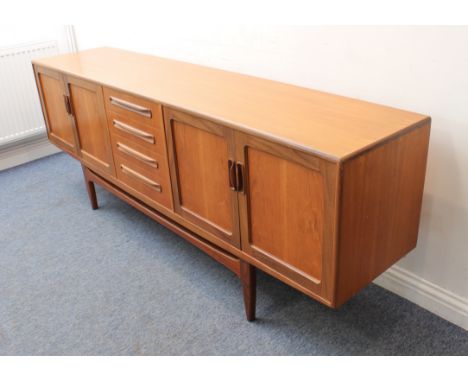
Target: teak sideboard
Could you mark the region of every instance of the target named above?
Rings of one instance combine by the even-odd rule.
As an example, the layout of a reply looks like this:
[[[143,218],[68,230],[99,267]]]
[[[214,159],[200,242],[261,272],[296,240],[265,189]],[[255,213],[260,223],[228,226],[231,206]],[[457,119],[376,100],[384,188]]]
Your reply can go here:
[[[255,268],[260,269],[330,307],[338,307],[416,246],[425,174],[431,120],[427,116],[291,85],[177,61],[109,48],[100,48],[72,54],[35,60],[33,65],[50,141],[81,162],[86,186],[93,210],[98,207],[94,185],[98,184],[195,245],[234,272],[241,280],[247,319],[255,319]]]

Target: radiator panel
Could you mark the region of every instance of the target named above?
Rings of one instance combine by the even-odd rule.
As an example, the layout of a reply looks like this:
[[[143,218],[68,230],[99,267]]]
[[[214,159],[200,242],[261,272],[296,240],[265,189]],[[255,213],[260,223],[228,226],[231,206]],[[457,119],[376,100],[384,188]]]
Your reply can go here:
[[[6,49],[0,49],[0,146],[38,134],[45,131],[45,123],[42,115],[40,103],[31,63],[32,59],[55,55],[59,54],[58,43],[55,41],[24,45]]]

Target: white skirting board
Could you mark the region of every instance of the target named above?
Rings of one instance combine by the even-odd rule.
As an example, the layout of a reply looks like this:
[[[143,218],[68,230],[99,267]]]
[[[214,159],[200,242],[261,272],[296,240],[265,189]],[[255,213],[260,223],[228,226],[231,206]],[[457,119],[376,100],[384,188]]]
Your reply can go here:
[[[60,150],[49,142],[45,136],[43,138],[5,149],[0,150],[0,171],[26,163],[34,160],[54,154],[60,151]]]
[[[455,324],[468,331],[468,300],[436,285],[398,266],[393,266],[376,279],[374,283],[393,292],[398,295]]]

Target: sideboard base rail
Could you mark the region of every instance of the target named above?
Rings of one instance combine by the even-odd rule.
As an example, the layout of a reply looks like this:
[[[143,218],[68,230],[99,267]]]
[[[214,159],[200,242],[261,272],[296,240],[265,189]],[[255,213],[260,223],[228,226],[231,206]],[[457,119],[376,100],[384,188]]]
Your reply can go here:
[[[223,265],[238,276],[242,285],[244,302],[246,317],[249,322],[255,320],[256,302],[256,268],[250,264],[233,256],[189,231],[179,225],[133,197],[110,182],[106,180],[85,166],[82,167],[85,183],[91,205],[94,210],[98,208],[97,198],[95,190],[94,183],[98,184],[108,191],[157,222],[188,241]]]

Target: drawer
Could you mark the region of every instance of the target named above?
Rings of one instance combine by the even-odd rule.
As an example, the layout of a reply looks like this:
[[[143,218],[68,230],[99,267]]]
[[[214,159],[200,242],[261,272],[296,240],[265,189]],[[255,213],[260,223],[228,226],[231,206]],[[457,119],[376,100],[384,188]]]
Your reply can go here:
[[[116,153],[114,150],[114,155],[117,178],[131,188],[136,191],[148,197],[157,203],[161,204],[172,210],[172,196],[168,171],[167,165],[163,159],[165,158],[155,157],[160,164],[157,168],[143,163],[123,153]]]
[[[164,131],[163,127],[151,127],[129,119],[109,111],[108,116],[109,129],[113,142],[119,141],[147,155],[154,155],[154,154],[166,156],[166,148]]]
[[[122,117],[129,119],[134,122],[139,122],[148,126],[159,127],[163,127],[162,116],[162,110],[161,105],[142,98],[138,97],[110,88],[103,88],[106,110],[109,112],[117,113]]]

